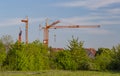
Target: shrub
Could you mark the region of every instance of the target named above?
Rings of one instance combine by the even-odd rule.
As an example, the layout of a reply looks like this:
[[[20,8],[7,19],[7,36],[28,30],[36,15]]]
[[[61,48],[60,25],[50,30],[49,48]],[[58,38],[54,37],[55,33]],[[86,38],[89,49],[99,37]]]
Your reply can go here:
[[[38,70],[49,69],[48,57],[48,53],[46,48],[41,43],[37,41],[33,41],[35,42],[30,43],[27,45],[24,44],[24,43],[19,46],[18,45],[17,43],[14,44],[8,53],[6,60],[4,63],[3,67],[6,69],[11,70],[20,70],[24,71],[22,70],[27,71],[27,70],[31,71],[29,70],[33,71]]]
[[[114,46],[112,50],[114,53],[112,56],[113,59],[112,60],[110,64],[111,65],[109,65],[111,70],[120,70],[120,65],[119,67],[120,63],[120,44],[118,44],[115,48]]]
[[[55,62],[57,65],[59,69],[70,70],[76,70],[77,69],[77,65],[74,60],[73,60],[71,55],[70,52],[71,51],[66,50],[68,51],[61,51],[57,53],[56,57]]]
[[[96,59],[95,57],[95,62],[94,62],[96,66],[96,70],[108,70],[110,62],[111,62],[112,58],[112,54],[113,54],[112,50],[111,50],[107,48],[99,48],[97,52]]]
[[[1,40],[0,41],[0,70],[3,68],[1,68],[4,61],[5,61],[6,55],[6,51],[4,46]]]

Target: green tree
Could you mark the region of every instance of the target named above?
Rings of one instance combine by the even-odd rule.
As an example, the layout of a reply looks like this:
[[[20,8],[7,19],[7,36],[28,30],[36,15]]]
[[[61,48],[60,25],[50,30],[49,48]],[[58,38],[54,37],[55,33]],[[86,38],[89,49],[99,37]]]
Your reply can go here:
[[[31,65],[33,65],[31,66],[31,69],[34,68],[35,70],[49,69],[49,58],[48,58],[48,49],[46,48],[46,46],[43,45],[43,44],[36,40],[36,41],[34,41],[33,43],[28,45],[29,48],[27,49],[30,53],[29,53],[29,58],[30,60],[29,61],[31,62]],[[34,66],[32,67],[32,66]],[[31,59],[30,58],[31,58]]]
[[[76,64],[77,62],[77,67],[78,65],[77,69],[84,70],[92,69],[91,68],[90,58],[88,57],[86,52],[83,46],[84,43],[83,42],[78,40],[78,37],[77,39],[73,38],[70,42],[69,40],[68,50],[71,52],[72,58],[75,62]]]
[[[3,69],[1,67],[2,67],[4,60],[5,62],[6,55],[5,48],[1,40],[0,39],[0,69]]]
[[[10,50],[11,46],[11,45],[13,42],[12,37],[9,35],[3,35],[1,39],[1,40],[4,45],[6,49],[6,53]]]
[[[72,56],[70,52],[71,51],[66,50],[62,51],[59,51],[56,55],[56,57],[54,61],[56,62],[55,65],[56,63],[59,69],[70,70],[76,70],[77,69],[77,65],[73,59],[72,60]]]
[[[110,64],[110,69],[113,70],[120,70],[120,44],[116,45],[118,46],[113,47],[112,51],[114,52],[112,56],[113,59],[112,60]]]
[[[6,60],[4,63],[4,65],[3,65],[5,69],[12,70],[21,70],[28,71],[26,70],[33,71],[38,70],[49,69],[49,65],[48,60],[49,62],[48,55],[48,51],[43,44],[38,41],[34,41],[34,42],[27,44],[27,45],[23,43],[22,43],[19,47],[17,42],[13,45],[12,46],[12,47],[8,53]]]
[[[99,48],[97,52],[97,54],[95,60],[95,64],[96,68],[95,66],[96,70],[108,70],[110,66],[109,65],[112,59],[113,51],[108,48]]]

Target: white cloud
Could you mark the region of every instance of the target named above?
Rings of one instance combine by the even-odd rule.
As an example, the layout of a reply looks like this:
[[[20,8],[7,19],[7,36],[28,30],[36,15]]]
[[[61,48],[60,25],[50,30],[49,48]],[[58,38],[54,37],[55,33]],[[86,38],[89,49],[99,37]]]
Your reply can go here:
[[[89,21],[91,20],[104,19],[104,17],[98,16],[90,16],[88,17],[76,17],[66,18],[62,18],[61,20],[62,25],[79,25],[84,26],[89,25],[87,26],[96,25],[101,25],[101,27],[105,25],[112,24],[116,24],[117,20],[116,22],[110,21],[100,21],[98,22],[94,21]],[[101,28],[103,29],[99,28],[101,29],[97,28],[99,29],[91,29],[93,30],[89,29],[85,28],[87,29],[82,29],[83,31],[89,34],[102,35],[100,34],[104,35],[108,34],[112,34],[112,32],[108,30]],[[60,25],[61,25],[61,24],[57,24]],[[120,23],[119,22],[119,24],[120,24]]]
[[[61,23],[57,24],[58,25],[101,25],[101,27],[105,25],[113,25],[117,24],[120,25],[120,23],[117,19],[117,22],[116,20],[112,20],[111,22],[111,20],[107,20],[108,17],[109,18],[108,16],[107,18],[106,16],[106,20],[101,20],[104,19],[105,19],[105,17],[103,16],[99,16],[95,15],[95,16],[90,15],[90,16],[81,17],[77,17],[63,18],[60,19]],[[13,18],[11,19],[7,19],[3,21],[0,22],[0,26],[13,26],[23,24],[21,21],[23,18]],[[110,34],[110,32],[106,30],[100,29],[102,30],[94,30],[84,29],[89,31],[88,32],[88,33],[95,34]],[[32,24],[44,22],[45,24],[45,18],[29,18],[29,24]],[[116,18],[118,16],[113,16],[113,18]]]
[[[0,22],[0,27],[9,26],[13,26],[23,24],[21,21],[23,18],[8,18],[10,19],[5,19],[1,21]],[[29,18],[29,24],[36,23],[37,22],[41,22],[45,20],[44,18]]]
[[[100,21],[100,23],[103,25],[120,25],[120,21],[119,20],[115,21],[116,20],[110,21],[106,21],[108,20],[104,21]]]
[[[80,25],[84,25],[82,26],[87,25],[99,25],[102,27],[100,29],[93,29],[95,30],[88,29],[84,29],[87,33],[92,34],[104,34],[102,35],[106,34],[104,35],[108,34],[112,34],[113,33],[109,30],[104,29],[102,28],[103,26],[108,25],[112,25],[112,26],[116,25],[120,25],[120,21],[118,20],[107,20],[111,17],[97,16],[87,16],[83,17],[77,17],[65,18],[61,19],[62,22],[60,23],[64,23],[61,25],[76,25],[74,24]],[[117,16],[113,16],[112,18],[119,18]]]
[[[34,23],[39,22],[40,23],[46,20],[44,19],[46,18],[30,18],[29,21],[29,23]]]
[[[97,24],[104,25],[110,25],[119,24],[120,26],[120,24],[119,20],[120,16],[113,16],[115,15],[111,16],[103,16],[95,15],[92,15],[88,16],[81,16],[83,17],[79,16],[72,17],[66,18],[59,18],[61,22],[62,23],[56,24],[58,25],[62,25],[60,24],[65,25],[72,25],[76,24],[85,25],[91,25],[89,24],[93,25],[97,25],[95,24],[99,25]],[[0,27],[3,26],[13,26],[22,24],[24,24],[20,21],[25,18],[10,18],[8,19],[0,20]],[[29,18],[29,24],[31,24],[40,23],[38,25],[42,23],[45,23],[45,19],[47,18]],[[109,20],[109,19],[113,19],[114,20]]]
[[[88,33],[92,34],[96,34],[99,35],[97,34],[101,35],[100,34],[104,35],[108,34],[112,34],[113,33],[109,31],[104,29],[95,29],[93,30],[87,30]]]
[[[90,8],[94,9],[107,6],[110,4],[116,3],[120,2],[120,0],[96,0],[98,1],[92,0],[92,4],[93,3],[90,7]]]
[[[13,19],[8,19],[1,21],[0,22],[0,26],[10,26],[17,25],[21,23],[20,20],[21,22],[21,18],[11,18]]]
[[[108,8],[107,13],[114,14],[120,14],[120,8],[116,8],[114,9],[109,9]]]
[[[77,17],[65,18],[61,18],[62,23],[67,24],[88,24],[92,23],[93,24],[90,20],[92,20],[103,19],[103,17],[99,16],[86,16],[82,17]]]
[[[57,6],[70,7],[86,7],[92,9],[96,9],[102,7],[108,6],[110,4],[116,3],[120,2],[120,0],[78,0],[76,1],[77,0],[69,2],[60,3],[56,4]]]
[[[120,16],[96,16],[98,15],[92,16],[91,14],[91,16],[77,17],[66,18],[62,18],[61,20],[63,24],[78,24],[89,25],[93,25],[94,23],[94,25],[98,24],[103,25],[120,25],[120,21],[119,20]]]

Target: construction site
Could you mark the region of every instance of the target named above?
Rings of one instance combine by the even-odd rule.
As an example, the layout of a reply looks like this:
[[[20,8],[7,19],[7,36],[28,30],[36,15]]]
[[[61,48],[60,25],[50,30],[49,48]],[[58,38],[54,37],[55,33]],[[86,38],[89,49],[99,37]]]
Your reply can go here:
[[[68,29],[75,28],[73,29],[77,28],[81,29],[88,28],[100,28],[100,25],[78,25],[80,24],[74,25],[56,25],[62,22],[58,20],[53,22],[50,24],[48,24],[48,19],[46,19],[46,23],[44,24],[47,24],[43,27],[39,25],[38,27],[40,27],[38,28],[43,30],[43,44],[47,47],[51,46],[49,44],[49,30],[52,29],[56,29],[54,30],[61,29],[66,29],[67,28]],[[29,24],[28,17],[25,17],[27,18],[20,21],[24,23],[25,23],[25,42],[27,45],[29,40],[27,39],[29,39],[28,32],[29,28],[28,30],[29,25],[27,24]],[[22,31],[21,28],[18,36],[18,42],[21,43],[22,39],[21,41],[22,37]],[[59,48],[61,47],[54,48],[54,45],[52,48],[54,51],[62,50],[65,48]],[[53,36],[56,37],[56,35]],[[53,40],[56,41],[56,39]]]
[[[55,25],[61,22],[58,20],[50,24],[48,24],[48,20],[46,20],[46,24],[44,28],[43,26],[42,29],[44,32],[44,38],[43,42],[48,48],[49,40],[49,29],[60,29],[69,28],[67,29],[74,28],[100,28],[100,25],[72,25],[64,26],[66,25],[59,26]],[[25,23],[25,39],[26,39],[25,43],[28,44],[28,25],[29,27],[28,22],[28,17],[25,19],[20,21]],[[22,35],[21,37],[22,33],[22,31],[20,28],[19,38],[18,36],[18,41],[21,42],[21,41],[22,37],[21,39]],[[41,28],[40,25],[39,27]]]
[[[9,0],[1,0],[0,3],[0,60],[0,76],[120,76],[120,34],[119,36],[120,28],[120,0],[63,0]]]
[[[15,43],[10,42],[10,36],[3,36],[0,41],[2,50],[3,53],[0,53],[6,57],[3,60],[1,65],[2,69],[7,70],[7,69],[14,70],[30,70],[28,71],[35,70],[46,69],[50,68],[50,69],[75,70],[103,70],[105,69],[110,70],[106,67],[110,67],[112,65],[107,65],[112,62],[112,55],[117,55],[113,52],[118,48],[108,49],[110,48],[99,48],[96,50],[95,48],[91,47],[89,48],[83,46],[84,42],[78,40],[78,38],[71,37],[73,38],[73,39],[69,41],[67,48],[55,47],[50,45],[50,35],[51,29],[57,30],[58,29],[64,29],[62,30],[69,29],[67,30],[74,29],[90,29],[95,30],[93,29],[99,28],[102,26],[100,25],[82,25],[78,24],[68,25],[57,25],[61,23],[63,23],[59,20],[53,21],[50,25],[48,19],[45,20],[45,24],[44,26],[38,25],[38,27],[42,32],[43,30],[43,39],[41,43],[39,40],[34,40],[33,42],[29,42],[29,23],[29,19],[27,16],[25,19],[21,19],[21,22],[24,27],[25,30],[21,30],[24,28],[19,27],[18,39],[17,40]],[[102,65],[103,63],[99,63],[99,60],[101,60],[101,57],[104,61],[104,58],[108,59],[107,62],[104,62],[104,67],[99,67]],[[54,35],[54,42],[59,39],[56,39],[56,35]],[[25,38],[25,41],[23,40],[23,34]],[[108,64],[109,59],[107,58],[110,58],[111,60]],[[95,66],[96,66],[101,68],[96,68]],[[64,38],[66,37],[65,35]],[[62,45],[61,43],[60,45]],[[105,57],[103,57],[104,55]],[[2,56],[1,58],[3,58]],[[103,62],[102,60],[101,62]],[[14,64],[16,65],[13,65]]]

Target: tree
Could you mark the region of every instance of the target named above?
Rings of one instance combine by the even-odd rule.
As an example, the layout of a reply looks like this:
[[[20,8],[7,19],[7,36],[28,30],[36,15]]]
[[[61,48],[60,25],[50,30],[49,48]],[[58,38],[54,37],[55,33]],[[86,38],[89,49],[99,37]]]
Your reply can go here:
[[[69,42],[68,49],[71,53],[72,58],[75,62],[75,64],[76,62],[78,67],[76,68],[82,70],[86,70],[90,69],[91,64],[90,63],[90,59],[87,55],[85,49],[83,47],[84,42],[82,41],[78,41],[78,38],[74,39],[76,38],[72,37],[73,39],[70,41]]]
[[[97,54],[95,60],[95,64],[96,68],[95,66],[96,70],[108,70],[110,66],[109,65],[112,60],[112,57],[113,51],[108,48],[99,48],[97,52]]]
[[[1,40],[4,45],[6,49],[6,53],[10,50],[11,46],[11,45],[13,42],[12,37],[9,35],[3,35],[1,39]]]
[[[21,46],[16,45],[18,44],[17,42],[14,44],[12,46],[10,50],[7,55],[7,57],[4,63],[3,67],[8,70],[17,70],[28,71],[26,70],[33,71],[37,71],[35,70],[39,71],[37,70],[49,69],[49,65],[48,61],[49,62],[47,49],[46,49],[44,45],[38,41],[33,41],[35,42],[30,43],[26,45],[27,44],[22,43]]]
[[[6,56],[5,48],[1,40],[0,41],[0,70],[2,66],[2,65],[5,60]]]
[[[58,69],[71,70],[76,70],[77,68],[77,63],[75,63],[75,62],[72,58],[72,56],[70,52],[71,51],[65,50],[63,51],[59,51],[56,55],[56,57],[54,61],[55,63],[58,67]]]
[[[113,47],[112,51],[114,52],[112,56],[113,59],[112,60],[110,64],[110,69],[113,70],[120,70],[120,44],[116,45],[118,46]]]

